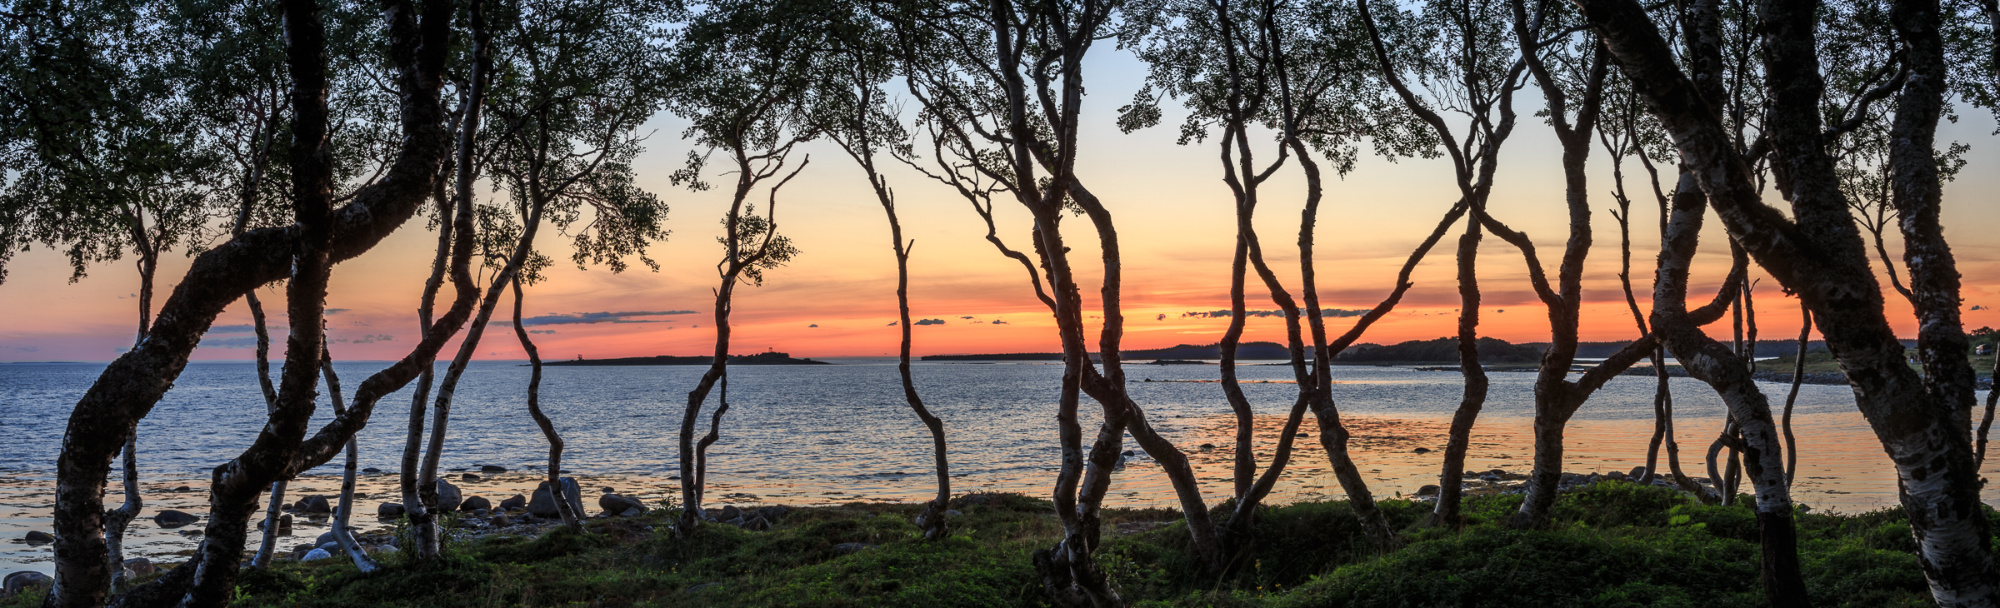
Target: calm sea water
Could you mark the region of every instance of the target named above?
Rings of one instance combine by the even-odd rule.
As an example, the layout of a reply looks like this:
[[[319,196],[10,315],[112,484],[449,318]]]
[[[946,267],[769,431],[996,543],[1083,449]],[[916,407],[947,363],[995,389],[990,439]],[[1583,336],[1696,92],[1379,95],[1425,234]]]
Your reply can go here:
[[[731,504],[826,504],[856,501],[920,501],[933,492],[928,434],[903,402],[893,359],[856,358],[821,366],[733,367],[721,441],[710,450],[711,500]],[[592,486],[610,487],[651,501],[675,493],[675,442],[682,405],[703,368],[689,367],[550,367],[545,370],[541,402],[566,439],[565,466]],[[914,372],[925,401],[948,425],[955,491],[998,490],[1045,495],[1058,462],[1054,412],[1061,366],[1034,363],[918,363]],[[167,557],[192,547],[197,539],[156,527],[146,518],[162,507],[202,513],[208,470],[245,448],[264,421],[265,408],[249,363],[193,363],[139,428],[139,457],[148,509],[132,531],[135,555]],[[49,568],[50,549],[18,540],[29,530],[49,530],[54,465],[69,410],[102,369],[102,364],[0,364],[0,571]],[[1439,450],[1460,390],[1458,373],[1386,367],[1336,367],[1336,398],[1355,433],[1356,457],[1378,495],[1406,494],[1435,481],[1439,453],[1415,454],[1415,447]],[[460,382],[443,462],[448,469],[506,466],[512,473],[464,484],[468,494],[501,498],[533,487],[547,447],[524,406],[527,369],[517,362],[475,362]],[[1846,386],[1807,386],[1803,389],[1795,417],[1801,460],[1795,498],[1816,508],[1853,512],[1893,505],[1896,482],[1887,458],[1856,411]],[[1166,436],[1191,454],[1212,502],[1227,494],[1232,426],[1214,365],[1128,366],[1132,394]],[[1617,378],[1582,408],[1570,426],[1566,469],[1582,473],[1624,471],[1643,464],[1652,418],[1653,379],[1648,375]],[[1526,471],[1531,460],[1532,373],[1493,373],[1491,395],[1476,430],[1468,468]],[[1705,476],[1702,455],[1723,421],[1722,404],[1704,385],[1678,378],[1673,391],[1684,464],[1690,475]],[[1258,417],[1260,461],[1265,462],[1295,391],[1288,366],[1266,365],[1240,368]],[[360,438],[360,466],[395,471],[406,427],[409,390],[385,398]],[[1301,451],[1275,493],[1277,502],[1341,497],[1316,441],[1301,441]],[[1141,452],[1115,478],[1111,501],[1118,506],[1172,506],[1172,489]],[[393,498],[393,473],[363,479],[362,514]],[[302,477],[295,494],[337,491],[337,460]],[[342,361],[336,366],[348,391],[384,363]],[[1764,384],[1765,392],[1781,404],[1785,385]],[[309,538],[319,532],[303,524],[298,534]],[[331,417],[324,403],[315,423]]]

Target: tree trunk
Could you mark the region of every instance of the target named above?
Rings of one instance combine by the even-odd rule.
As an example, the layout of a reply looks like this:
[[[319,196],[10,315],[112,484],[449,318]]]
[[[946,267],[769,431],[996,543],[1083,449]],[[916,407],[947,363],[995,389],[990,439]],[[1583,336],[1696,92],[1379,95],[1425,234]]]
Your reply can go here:
[[[1813,323],[1810,308],[1801,302],[1801,326],[1791,383],[1786,399],[1781,423],[1785,449],[1785,475],[1788,485],[1795,480],[1797,461],[1796,439],[1793,433],[1791,421],[1794,408],[1803,380],[1808,343]]]
[[[561,482],[561,462],[564,443],[549,417],[544,413],[539,404],[539,389],[543,372],[543,364],[536,347],[523,323],[523,284],[518,275],[511,282],[514,297],[513,324],[516,335],[529,359],[531,371],[526,397],[528,410],[550,446],[547,466],[549,487],[563,523],[574,531],[582,531],[581,514],[574,512]]]
[[[350,523],[355,504],[354,499],[358,465],[358,441],[350,435],[346,445],[342,482],[337,506],[330,525],[332,535],[360,572],[365,574],[375,572],[379,567],[363,550],[355,539]],[[330,353],[322,343],[322,373],[336,416],[346,413],[343,396]]]
[[[386,179],[360,191],[330,224],[301,231],[282,229],[248,231],[198,256],[162,309],[145,343],[109,365],[74,409],[59,460],[55,515],[57,581],[46,606],[102,606],[110,578],[102,537],[102,496],[109,465],[136,425],[173,383],[207,327],[226,305],[257,286],[284,278],[291,269],[290,256],[306,233],[324,230],[332,235],[331,246],[319,245],[331,260],[348,260],[373,246],[410,216],[428,185],[428,172],[411,173],[442,155],[436,136],[438,75],[443,67],[449,3],[426,0],[426,28],[418,28],[414,7],[402,0],[394,0],[385,5],[392,59],[400,69],[393,80],[406,101],[400,108],[404,132],[398,166]],[[321,65],[314,37],[292,36],[294,66]],[[183,567],[155,582],[178,586],[197,578],[194,567]],[[231,567],[240,554],[242,530],[252,508],[242,509]],[[211,515],[212,526],[218,516],[235,516],[220,509]],[[190,598],[198,605],[214,596]],[[283,437],[269,436],[272,441],[286,443]],[[299,15],[317,17],[303,9]]]
[[[1440,476],[1439,491],[1431,519],[1432,524],[1455,526],[1463,519],[1460,513],[1465,458],[1469,447],[1470,431],[1485,400],[1488,388],[1488,379],[1480,363],[1476,341],[1480,299],[1476,275],[1476,257],[1482,234],[1477,220],[1468,220],[1457,250],[1459,291],[1461,299],[1457,338],[1463,384],[1462,400],[1452,418]]]

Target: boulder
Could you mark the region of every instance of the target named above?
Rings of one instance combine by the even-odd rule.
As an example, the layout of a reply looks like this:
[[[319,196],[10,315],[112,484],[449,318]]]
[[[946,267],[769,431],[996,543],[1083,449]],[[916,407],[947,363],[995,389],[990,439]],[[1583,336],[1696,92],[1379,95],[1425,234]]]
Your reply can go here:
[[[406,511],[405,507],[399,503],[383,503],[378,506],[378,518],[388,519],[402,516]]]
[[[168,509],[157,513],[153,518],[156,524],[163,528],[176,528],[199,522],[201,517],[181,511]]]
[[[314,546],[323,548],[331,544],[337,548],[337,541],[330,530],[318,536],[314,542]]]
[[[1627,479],[1626,473],[1615,471],[1604,474],[1606,479],[1617,480],[1623,480]]]
[[[463,501],[463,494],[458,487],[443,479],[438,479],[437,484],[437,510],[442,511],[456,510]]]
[[[50,533],[38,531],[30,531],[25,534],[24,539],[28,544],[35,545],[53,543],[55,539]]]
[[[1644,477],[1647,471],[1647,467],[1643,466],[1639,466],[1634,468],[1626,475],[1629,477],[1635,479],[1639,479]]]
[[[768,521],[760,517],[754,517],[742,523],[741,527],[745,529],[756,531],[764,531],[769,530],[771,526]]]
[[[132,576],[144,576],[152,574],[157,571],[157,567],[149,560],[145,558],[134,558],[123,561],[124,569]]]
[[[492,517],[490,520],[490,524],[495,527],[505,527],[512,526],[514,522],[508,515],[503,514]]]
[[[500,509],[507,510],[525,508],[527,504],[527,497],[517,494],[509,498],[503,499],[498,506]]]
[[[1441,491],[1441,487],[1434,484],[1424,485],[1418,489],[1415,495],[1420,496],[1435,496]]]
[[[331,512],[331,505],[325,496],[314,495],[302,498],[294,504],[294,508],[299,511],[310,514],[327,514]]]
[[[280,535],[289,535],[292,528],[294,520],[292,514],[281,514],[278,520],[278,530]]]
[[[55,579],[43,573],[31,571],[20,571],[6,575],[4,579],[0,579],[0,589],[4,589],[5,593],[10,596],[21,592],[32,587],[53,585]]]
[[[504,467],[493,465],[482,465],[480,469],[482,473],[491,474],[498,474],[505,473],[509,470]]]
[[[789,508],[781,505],[772,505],[755,509],[755,515],[775,524],[789,513]]]
[[[478,474],[469,472],[461,474],[461,480],[465,482],[478,482],[482,480],[481,476]]]
[[[537,488],[526,506],[529,513],[539,517],[559,517],[560,513],[549,489],[549,483],[544,480]],[[580,487],[574,479],[566,477],[561,479],[563,495],[575,513],[582,515],[584,511],[580,495]]]
[[[642,513],[645,511],[645,506],[640,500],[616,494],[607,493],[600,495],[597,503],[606,514],[622,514],[628,511],[636,509]]]
[[[841,555],[849,554],[873,548],[872,544],[856,542],[837,543],[833,548],[834,552]]]
[[[314,548],[302,557],[300,561],[314,561],[333,558],[333,554],[323,548]]]
[[[739,508],[733,505],[729,505],[722,508],[716,518],[724,521],[735,520],[739,520],[743,518],[743,511]]]
[[[619,514],[622,517],[636,517],[644,515],[644,510],[637,508],[629,508]]]
[[[469,512],[481,510],[490,510],[492,505],[489,499],[479,496],[474,496],[466,499],[459,505],[459,510]]]

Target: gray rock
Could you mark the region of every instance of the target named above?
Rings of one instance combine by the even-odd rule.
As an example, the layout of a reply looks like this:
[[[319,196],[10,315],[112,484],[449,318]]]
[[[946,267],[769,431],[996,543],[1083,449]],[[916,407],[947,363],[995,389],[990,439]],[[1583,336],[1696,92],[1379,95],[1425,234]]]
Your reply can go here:
[[[36,530],[27,532],[24,537],[24,541],[34,545],[45,544],[54,542],[55,538],[49,533]]]
[[[851,542],[836,544],[833,548],[834,552],[841,555],[851,554],[856,552],[871,549],[876,545],[865,543]]]
[[[401,552],[398,548],[392,545],[381,545],[372,547],[366,552],[373,554],[393,554]]]
[[[491,514],[491,510],[484,508],[472,510],[471,514],[476,517],[486,517]]]
[[[604,512],[610,514],[621,514],[632,510],[636,510],[642,513],[645,511],[645,505],[640,500],[611,493],[607,493],[600,495],[597,503]]]
[[[314,561],[333,558],[333,554],[323,548],[314,548],[302,557],[300,561]]]
[[[306,498],[301,498],[291,506],[307,514],[329,514],[334,511],[334,507],[330,502],[326,502],[326,496],[306,496]]]
[[[1418,454],[1426,454],[1431,452],[1432,450],[1428,448],[1418,447],[1413,450],[1413,453]]]
[[[313,544],[317,547],[324,547],[330,544],[337,546],[337,541],[331,531],[320,534],[315,540]]]
[[[183,493],[192,492],[192,487],[185,485],[181,485],[183,486],[178,486],[173,489],[172,492],[179,493]]]
[[[768,521],[760,517],[754,517],[742,523],[741,527],[745,529],[757,531],[764,531],[769,530],[771,526]]]
[[[493,465],[482,465],[480,469],[482,473],[491,474],[496,474],[505,473],[509,470],[504,467]]]
[[[755,512],[757,516],[774,523],[778,522],[789,513],[789,508],[781,505],[774,505],[757,508]]]
[[[641,516],[645,513],[642,509],[634,508],[630,508],[619,514],[622,517],[637,517]]]
[[[123,561],[124,569],[134,576],[144,576],[152,574],[157,571],[157,567],[149,560],[145,558],[134,558]]]
[[[1440,486],[1433,484],[1425,485],[1418,489],[1415,495],[1420,496],[1436,496],[1441,490]]]
[[[500,509],[506,510],[519,509],[524,508],[527,504],[527,497],[518,494],[503,500],[498,505]]]
[[[377,517],[386,519],[398,517],[404,515],[406,511],[405,507],[399,503],[382,503],[378,508]]]
[[[155,523],[163,528],[176,528],[199,522],[201,517],[181,511],[168,509],[161,511],[154,516]]]
[[[337,541],[335,542],[329,542],[321,544],[317,549],[328,551],[328,552],[337,554],[343,551],[343,549]]]
[[[481,476],[478,474],[469,472],[461,474],[461,480],[465,482],[478,482],[482,480]]]
[[[466,499],[459,505],[459,510],[469,512],[481,510],[490,510],[492,505],[489,499],[478,496],[474,496]]]
[[[378,468],[370,467],[361,469],[361,472],[373,474],[383,472]]]
[[[1623,480],[1627,479],[1627,475],[1624,472],[1612,471],[1604,475],[1606,479],[1617,480]]]
[[[1639,479],[1644,477],[1647,471],[1646,466],[1634,467],[1627,475],[1629,477],[1635,479]]]
[[[292,514],[281,514],[278,521],[278,529],[280,535],[288,535],[292,529],[294,520]]]
[[[723,506],[716,518],[724,521],[735,520],[743,518],[743,511],[739,508],[733,505]]]
[[[20,571],[6,575],[4,579],[0,579],[0,587],[8,595],[18,594],[32,587],[53,585],[54,579],[48,575],[32,571]]]
[[[437,484],[437,510],[442,511],[456,510],[463,501],[463,494],[458,487],[443,479],[438,479]]]
[[[527,509],[529,513],[538,517],[559,517],[560,513],[549,489],[548,481],[543,481],[534,492],[527,505]],[[564,497],[575,513],[580,515],[584,513],[580,487],[574,479],[566,477],[561,479]]]
[[[495,527],[508,527],[514,524],[513,520],[508,515],[502,514],[491,518],[489,523]]]

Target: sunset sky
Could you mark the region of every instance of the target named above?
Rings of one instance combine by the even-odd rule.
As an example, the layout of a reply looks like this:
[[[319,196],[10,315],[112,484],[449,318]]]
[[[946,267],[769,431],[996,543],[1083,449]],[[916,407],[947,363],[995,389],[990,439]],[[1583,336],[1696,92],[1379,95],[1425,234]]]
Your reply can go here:
[[[1117,132],[1112,114],[1140,84],[1143,69],[1127,55],[1106,52],[1089,67],[1090,87],[1078,173],[1114,212],[1124,249],[1128,349],[1217,341],[1228,320],[1184,315],[1227,308],[1233,213],[1213,142],[1176,146],[1177,117],[1170,113],[1160,127],[1130,135]],[[812,164],[781,195],[777,222],[803,252],[793,264],[768,273],[765,286],[737,290],[733,353],[779,350],[810,357],[892,355],[896,346],[895,267],[884,216],[852,161],[830,145],[812,145]],[[690,148],[679,136],[684,122],[660,115],[640,166],[642,183],[670,204],[671,239],[648,250],[663,266],[657,274],[637,265],[623,274],[569,265],[565,238],[544,231],[543,251],[559,261],[548,281],[530,288],[526,308],[545,358],[704,354],[712,348],[711,299],[726,192],[688,192],[667,182]],[[913,315],[942,322],[916,328],[917,354],[1059,351],[1049,313],[1033,298],[1023,270],[983,241],[984,227],[959,195],[905,169],[892,172],[906,237],[915,240],[911,273]],[[1365,161],[1343,181],[1329,182],[1317,234],[1321,295],[1326,308],[1369,309],[1385,295],[1401,262],[1458,195],[1446,160]],[[71,285],[61,256],[39,249],[15,257],[8,281],[0,286],[0,361],[104,361],[129,347],[136,324],[136,274],[128,260],[93,268],[89,277]],[[379,360],[401,357],[417,340],[416,304],[435,241],[418,218],[364,256],[336,267],[328,305],[335,358]],[[1963,275],[1967,326],[2000,325],[2000,253],[1999,158],[1991,115],[1967,108],[1958,123],[1942,125],[1939,140],[1971,143],[1967,168],[1946,190],[1945,226]],[[1534,237],[1552,264],[1566,235],[1558,151],[1548,128],[1532,114],[1543,102],[1531,87],[1520,92],[1521,123],[1506,147],[1491,206],[1494,215]],[[1585,340],[1626,340],[1636,334],[1617,284],[1618,241],[1608,157],[1599,148],[1591,156],[1595,241],[1586,275]],[[1518,252],[1490,235],[1480,253],[1485,334],[1520,343],[1547,340],[1546,316],[1525,283],[1525,267]],[[1448,240],[1420,267],[1413,292],[1363,340],[1382,343],[1451,335],[1458,301]],[[1267,185],[1258,224],[1268,258],[1296,294],[1296,234],[1303,189],[1293,164]],[[239,302],[222,315],[195,355],[196,359],[249,359],[248,310]],[[1797,335],[1798,307],[1768,278],[1755,291],[1762,337],[1781,339]],[[1635,284],[1644,307],[1658,239],[1650,194],[1635,198]],[[1091,307],[1097,294],[1095,236],[1082,219],[1066,224]],[[1726,269],[1726,247],[1711,218],[1696,284],[1711,290]],[[520,359],[522,350],[501,322],[512,308],[508,299],[479,349],[481,359]],[[1019,249],[1027,249],[1025,213],[1002,202],[1002,236]],[[157,300],[164,301],[188,265],[178,251],[163,259]],[[1283,340],[1282,320],[1253,317],[1247,339]],[[1914,333],[1906,304],[1891,296],[1891,317],[1906,335]],[[263,290],[267,310],[282,313],[283,290],[277,285]],[[1253,277],[1250,308],[1275,309]],[[1332,319],[1330,329],[1342,332],[1353,319]],[[1644,179],[1635,163],[1627,179]]]

